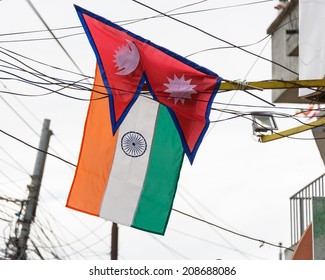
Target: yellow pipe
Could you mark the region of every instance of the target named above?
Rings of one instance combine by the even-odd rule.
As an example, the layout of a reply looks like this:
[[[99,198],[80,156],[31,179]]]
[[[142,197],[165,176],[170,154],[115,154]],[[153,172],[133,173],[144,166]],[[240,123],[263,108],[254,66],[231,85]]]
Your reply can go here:
[[[319,79],[317,80],[301,80],[285,81],[281,81],[271,80],[267,81],[251,82],[243,83],[238,81],[234,81],[224,80],[224,82],[222,82],[220,86],[220,90],[240,90],[247,85],[247,89],[255,89],[259,90],[268,89],[273,89],[296,88],[318,88],[325,87],[325,79]]]
[[[280,132],[269,135],[261,135],[260,138],[263,143],[279,139],[296,134],[302,132],[309,130],[313,128],[318,127],[325,124],[325,119],[324,117],[312,122],[293,128]]]

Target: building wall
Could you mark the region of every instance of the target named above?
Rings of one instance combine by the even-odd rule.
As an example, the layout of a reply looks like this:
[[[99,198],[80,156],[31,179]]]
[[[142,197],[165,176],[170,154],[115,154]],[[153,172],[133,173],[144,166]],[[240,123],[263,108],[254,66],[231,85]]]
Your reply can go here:
[[[314,255],[313,259],[316,260],[325,260],[325,198],[323,197],[314,197],[312,202],[313,204],[313,253]]]
[[[291,0],[287,7],[282,11],[269,27],[267,31],[268,34],[272,35],[272,60],[298,73],[299,73],[299,0]],[[310,99],[299,97],[299,89],[280,89],[272,91],[272,103],[310,103]],[[288,80],[287,81],[299,79],[299,75],[292,73],[285,69],[274,64],[272,64],[272,79],[275,80]],[[324,143],[325,133],[325,125],[312,130],[318,148],[322,159],[325,165],[325,147]],[[325,95],[324,98],[321,102],[325,102]]]
[[[270,26],[267,31],[267,33],[272,35],[272,60],[295,72],[295,74],[275,64],[272,64],[272,80],[285,80],[287,81],[299,79],[299,36],[299,9],[298,0],[292,0],[285,10],[283,10]],[[304,103],[309,102],[298,97],[298,89],[280,89],[272,91],[272,102],[277,103]]]

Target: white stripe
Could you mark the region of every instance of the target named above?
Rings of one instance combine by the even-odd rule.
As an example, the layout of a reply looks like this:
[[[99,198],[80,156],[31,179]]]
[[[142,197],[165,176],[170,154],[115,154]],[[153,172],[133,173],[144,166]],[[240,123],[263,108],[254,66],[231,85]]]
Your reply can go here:
[[[109,177],[107,187],[103,199],[100,212],[100,217],[121,224],[131,226],[141,192],[147,169],[156,120],[158,109],[158,103],[146,98],[140,96],[133,106],[125,119],[121,125],[118,132],[119,133],[111,173]],[[141,134],[145,138],[147,145],[146,151],[142,156],[136,157],[131,157],[125,154],[121,147],[121,140],[124,135],[130,131],[134,131]]]

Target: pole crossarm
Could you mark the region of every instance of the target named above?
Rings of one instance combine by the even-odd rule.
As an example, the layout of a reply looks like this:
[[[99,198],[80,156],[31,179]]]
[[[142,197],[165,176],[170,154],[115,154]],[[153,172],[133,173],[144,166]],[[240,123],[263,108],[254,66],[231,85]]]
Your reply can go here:
[[[311,122],[307,124],[301,125],[297,127],[291,128],[287,130],[280,132],[268,135],[261,135],[259,136],[262,143],[263,143],[279,139],[286,137],[302,132],[309,130],[313,128],[321,126],[325,124],[325,119],[324,117],[312,122]]]
[[[262,91],[265,89],[278,89],[301,88],[325,88],[325,79],[303,80],[294,80],[288,81],[274,80],[270,80],[251,82],[236,80],[230,81],[232,80],[223,79],[219,89],[222,90],[258,90]],[[142,90],[145,91],[149,90],[146,82],[143,86]]]
[[[220,90],[243,90],[243,88],[248,89],[262,90],[267,89],[278,89],[301,88],[325,88],[325,79],[316,79],[312,80],[295,80],[289,81],[271,80],[252,82],[240,82],[238,79],[237,81],[223,80],[220,86]]]

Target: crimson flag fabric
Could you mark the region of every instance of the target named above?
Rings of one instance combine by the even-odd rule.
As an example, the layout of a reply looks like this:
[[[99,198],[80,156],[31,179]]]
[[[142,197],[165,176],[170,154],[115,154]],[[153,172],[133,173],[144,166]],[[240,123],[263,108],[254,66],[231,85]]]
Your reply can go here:
[[[102,17],[75,5],[80,19],[96,56],[104,84],[108,91],[111,110],[111,120],[114,134],[141,92],[144,83],[146,83],[155,100],[166,106],[173,120],[181,139],[184,150],[191,163],[193,163],[195,156],[209,126],[209,117],[213,100],[223,79],[213,72],[173,52],[130,32]]]
[[[92,47],[95,53],[103,81],[108,93],[110,109],[110,114],[113,133],[115,133],[136,100],[144,84],[144,79],[143,70],[140,63],[138,49],[133,42],[134,38],[119,28],[108,25],[103,19],[98,16],[80,8],[76,7],[80,20]]]
[[[193,163],[195,156],[209,125],[209,116],[213,100],[219,88],[221,80],[219,77],[207,70],[192,63],[184,58],[169,52],[168,55],[166,50],[148,44],[142,49],[145,54],[141,62],[145,70],[149,88],[156,100],[165,105],[166,105],[175,123],[183,143],[184,150],[188,157],[191,163]]]

